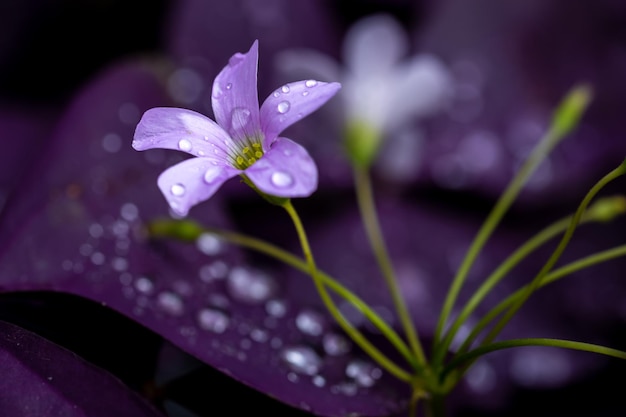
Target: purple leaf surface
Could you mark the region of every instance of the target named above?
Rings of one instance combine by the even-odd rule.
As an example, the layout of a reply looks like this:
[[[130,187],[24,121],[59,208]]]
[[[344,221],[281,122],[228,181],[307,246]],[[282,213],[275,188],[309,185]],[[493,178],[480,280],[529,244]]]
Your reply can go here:
[[[123,417],[156,417],[162,415],[141,397],[127,388],[122,382],[106,372],[86,362],[75,354],[49,341],[21,328],[0,320],[0,368],[3,376],[0,380],[0,409],[4,415],[14,417],[62,416],[67,417],[103,417],[113,415]]]
[[[142,111],[153,106],[167,104],[158,79],[145,63],[130,62],[108,69],[73,102],[59,124],[42,158],[34,165],[15,198],[8,202],[2,225],[0,291],[47,290],[71,293],[105,304],[156,332],[183,350],[238,380],[288,404],[324,415],[340,415],[351,412],[367,415],[389,415],[403,407],[408,394],[403,386],[384,374],[380,381],[358,382],[344,372],[351,361],[379,378],[381,371],[361,362],[362,356],[356,351],[325,359],[320,344],[303,350],[302,344],[310,343],[296,325],[296,318],[306,307],[307,301],[291,304],[292,292],[300,292],[298,282],[309,279],[302,275],[292,284],[267,265],[246,263],[242,252],[217,240],[213,235],[203,235],[195,245],[162,241],[149,242],[144,233],[145,221],[168,216],[167,205],[155,183],[159,172],[182,158],[175,152],[156,150],[136,153],[130,146],[134,127]],[[193,218],[208,225],[234,229],[221,200],[216,198],[191,210]],[[299,354],[309,362],[298,363]],[[317,294],[309,293],[310,300],[317,300]]]

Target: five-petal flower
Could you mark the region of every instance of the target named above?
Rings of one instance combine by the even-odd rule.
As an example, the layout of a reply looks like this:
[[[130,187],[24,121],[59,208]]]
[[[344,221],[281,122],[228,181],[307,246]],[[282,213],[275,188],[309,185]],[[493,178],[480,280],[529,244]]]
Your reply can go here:
[[[137,126],[132,146],[137,150],[160,148],[179,150],[195,156],[168,169],[159,176],[158,185],[173,211],[181,216],[185,216],[191,207],[210,198],[225,181],[237,175],[242,175],[261,192],[267,195],[286,198],[310,196],[317,187],[317,167],[305,149],[290,139],[278,136],[285,129],[300,119],[316,110],[334,96],[341,87],[339,83],[330,83],[308,80],[289,83],[274,91],[259,108],[257,87],[258,40],[246,54],[238,53],[232,56],[228,64],[215,79],[212,92],[212,104],[216,122],[205,116],[192,110],[177,108],[154,108],[146,111]]]

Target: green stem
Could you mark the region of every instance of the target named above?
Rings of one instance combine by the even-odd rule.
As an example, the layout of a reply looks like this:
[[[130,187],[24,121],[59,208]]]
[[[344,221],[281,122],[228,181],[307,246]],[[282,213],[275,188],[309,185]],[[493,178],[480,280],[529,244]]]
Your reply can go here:
[[[489,332],[482,343],[484,345],[489,343],[495,339],[495,338],[536,289],[544,278],[554,266],[569,243],[580,220],[592,199],[597,195],[599,191],[612,181],[626,173],[626,160],[622,164],[607,174],[594,185],[585,196],[580,204],[559,244],[542,268],[532,281],[525,289],[521,297],[507,310],[499,321]]]
[[[434,366],[441,365],[447,351],[459,329],[494,287],[516,266],[532,252],[554,237],[564,232],[572,221],[572,215],[556,222],[542,230],[521,246],[498,266],[476,291],[463,308],[439,345],[433,359]],[[624,205],[623,196],[602,199],[586,212],[580,223],[587,223],[593,221],[608,221],[624,212]]]
[[[597,264],[623,256],[626,256],[626,245],[620,245],[620,246],[591,255],[568,264],[552,272],[543,278],[538,288],[540,288],[557,280],[579,271]],[[488,312],[477,324],[457,352],[459,356],[467,352],[472,343],[480,333],[491,321],[505,310],[518,301],[525,294],[529,283],[506,298]]]
[[[324,286],[324,282],[320,277],[310,247],[306,233],[299,217],[289,199],[282,207],[287,211],[293,223],[299,238],[303,253],[308,265],[310,274],[318,292],[326,308],[336,321],[349,336],[358,345],[374,360],[394,376],[403,381],[411,383],[413,379],[411,375],[399,367],[368,341],[340,312]]]
[[[626,359],[626,352],[598,345],[587,343],[559,339],[543,338],[526,338],[522,339],[513,339],[490,344],[479,347],[455,358],[442,370],[442,380],[451,372],[460,366],[464,366],[466,363],[475,361],[478,357],[494,351],[525,346],[542,346],[563,348],[584,351],[601,354],[621,359]]]
[[[394,306],[413,352],[417,360],[420,365],[425,365],[426,361],[420,341],[418,336],[416,327],[413,322],[399,288],[382,233],[376,212],[371,183],[367,169],[355,165],[354,171],[356,191],[358,203],[363,221],[372,250],[375,256],[382,274],[389,289]]]
[[[257,238],[238,233],[210,227],[203,227],[188,220],[178,220],[164,219],[152,222],[149,226],[149,234],[154,237],[158,236],[171,237],[187,241],[195,241],[203,233],[211,233],[228,242],[257,251],[280,261],[292,267],[305,273],[309,273],[309,267],[306,261],[276,246]],[[351,304],[373,324],[390,342],[407,361],[413,367],[417,370],[418,366],[409,348],[398,334],[372,309],[356,295],[337,281],[322,271],[318,271],[318,276],[324,285]]]
[[[482,225],[470,246],[454,278],[444,302],[435,333],[434,342],[436,351],[449,316],[463,284],[474,262],[490,236],[529,178],[539,165],[562,139],[573,129],[590,100],[591,93],[587,87],[581,86],[572,90],[556,110],[549,130],[534,149],[519,171],[511,181]]]

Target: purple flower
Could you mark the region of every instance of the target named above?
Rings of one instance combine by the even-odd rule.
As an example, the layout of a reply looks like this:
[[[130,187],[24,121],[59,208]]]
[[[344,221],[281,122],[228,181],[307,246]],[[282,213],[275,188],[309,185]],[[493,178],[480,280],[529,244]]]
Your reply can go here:
[[[228,64],[215,79],[212,92],[212,105],[217,123],[205,116],[191,110],[178,108],[154,108],[145,112],[136,129],[132,146],[137,150],[160,148],[179,150],[198,157],[188,159],[166,170],[159,176],[158,185],[173,211],[184,217],[191,207],[211,197],[224,182],[237,175],[241,175],[262,193],[283,198],[310,196],[317,187],[317,167],[305,148],[287,138],[277,136],[285,129],[300,119],[316,110],[334,95],[341,87],[339,83],[326,83],[313,80],[301,81],[287,84],[274,91],[259,108],[257,90],[258,41],[255,41],[247,54],[238,53],[231,57]]]

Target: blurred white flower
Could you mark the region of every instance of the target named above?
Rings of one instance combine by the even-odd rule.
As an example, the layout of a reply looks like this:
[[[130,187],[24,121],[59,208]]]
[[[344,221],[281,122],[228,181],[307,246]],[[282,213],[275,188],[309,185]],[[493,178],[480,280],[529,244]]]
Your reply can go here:
[[[417,54],[409,57],[409,40],[407,34],[397,21],[388,15],[372,15],[359,21],[352,26],[346,35],[343,46],[343,67],[332,58],[316,51],[303,49],[283,51],[277,58],[277,64],[280,71],[293,75],[308,76],[323,80],[339,80],[344,87],[338,95],[343,104],[340,126],[347,131],[347,139],[355,133],[362,138],[359,146],[366,148],[368,163],[373,159],[384,137],[396,134],[416,119],[431,115],[444,107],[451,95],[452,87],[451,77],[445,65],[432,54]]]

